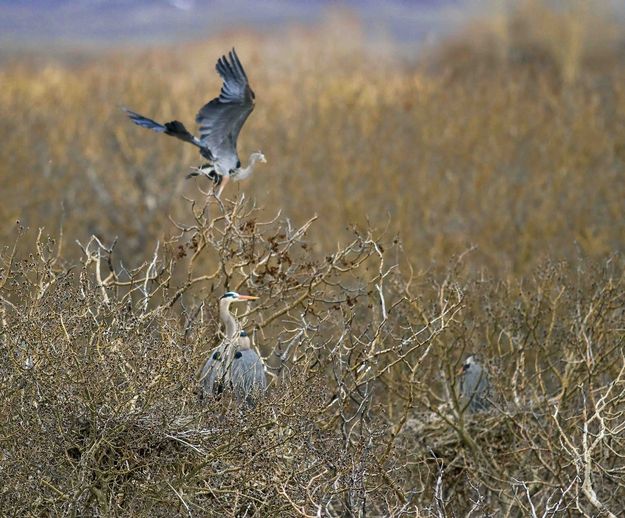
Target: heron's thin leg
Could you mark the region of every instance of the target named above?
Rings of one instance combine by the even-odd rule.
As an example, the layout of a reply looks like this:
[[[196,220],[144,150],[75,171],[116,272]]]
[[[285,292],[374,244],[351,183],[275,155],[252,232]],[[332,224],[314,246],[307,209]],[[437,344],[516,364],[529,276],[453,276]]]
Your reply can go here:
[[[223,177],[216,194],[217,199],[218,198],[220,198],[222,192],[228,182],[230,178],[229,176],[225,175]]]

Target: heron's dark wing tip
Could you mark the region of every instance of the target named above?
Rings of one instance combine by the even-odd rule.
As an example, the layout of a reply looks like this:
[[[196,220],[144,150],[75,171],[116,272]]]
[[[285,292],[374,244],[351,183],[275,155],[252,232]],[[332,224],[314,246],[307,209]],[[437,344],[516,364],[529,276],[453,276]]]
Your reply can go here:
[[[166,132],[167,128],[161,124],[153,120],[127,109],[124,109],[125,112],[133,123],[137,124],[137,125],[154,131],[160,133]]]
[[[145,118],[145,117],[138,113],[133,111],[126,107],[122,107],[122,110],[128,117],[133,118]]]
[[[122,111],[130,118],[134,121],[138,118],[142,119],[146,118],[141,115],[131,110],[126,107],[122,107]]]

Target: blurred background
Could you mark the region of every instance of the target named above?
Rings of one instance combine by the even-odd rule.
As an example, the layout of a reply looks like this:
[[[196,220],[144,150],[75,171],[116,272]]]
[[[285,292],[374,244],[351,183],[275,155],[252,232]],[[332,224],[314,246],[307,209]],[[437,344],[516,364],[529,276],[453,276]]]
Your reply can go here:
[[[470,0],[364,1],[303,0],[299,1],[267,0],[259,3],[249,0],[62,0],[24,2],[9,0],[2,4],[3,15],[0,28],[5,46],[16,41],[19,46],[52,43],[56,45],[89,44],[110,46],[122,42],[141,45],[170,43],[206,38],[219,33],[238,28],[265,34],[282,31],[291,24],[313,28],[324,20],[332,9],[350,11],[363,25],[369,42],[388,38],[409,46],[433,40],[451,31],[469,17],[498,7],[499,2],[478,2]]]
[[[242,158],[260,148],[269,161],[248,180],[227,187],[227,198],[244,193],[272,216],[278,209],[296,225],[316,214],[320,217],[310,233],[311,246],[321,253],[347,237],[352,226],[377,228],[390,240],[398,237],[412,266],[431,269],[474,246],[467,266],[503,277],[522,275],[546,259],[604,258],[623,250],[625,239],[625,51],[625,3],[618,1],[562,1],[532,0],[512,2],[445,0],[366,2],[295,1],[119,0],[3,1],[0,5],[0,244],[12,243],[17,221],[27,228],[66,236],[63,255],[70,260],[81,252],[73,243],[94,234],[107,243],[117,237],[119,260],[130,266],[140,264],[159,241],[175,232],[170,219],[187,223],[191,214],[183,197],[201,199],[206,184],[183,178],[200,160],[194,148],[134,126],[120,110],[124,106],[160,121],[179,119],[192,128],[196,110],[217,94],[221,82],[214,69],[215,59],[235,46],[257,95],[257,104],[238,141]]]

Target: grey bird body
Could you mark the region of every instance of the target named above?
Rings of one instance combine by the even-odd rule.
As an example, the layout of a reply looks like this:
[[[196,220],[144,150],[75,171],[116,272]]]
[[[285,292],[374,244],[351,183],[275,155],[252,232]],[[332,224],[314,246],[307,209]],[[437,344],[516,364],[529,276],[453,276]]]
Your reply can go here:
[[[250,86],[245,72],[234,49],[227,56],[223,56],[217,61],[216,69],[224,81],[219,95],[203,106],[195,116],[200,132],[199,138],[190,133],[182,123],[176,120],[162,124],[127,109],[125,110],[131,120],[139,126],[174,137],[198,147],[200,154],[208,162],[187,176],[203,175],[209,177],[219,186],[218,196],[230,177],[236,180],[244,178],[251,174],[256,162],[266,162],[264,155],[260,152],[253,153],[250,157],[250,164],[246,167],[242,167],[237,150],[237,139],[243,125],[253,110],[255,95]]]
[[[200,376],[200,380],[202,388],[205,394],[218,395],[223,392],[223,382],[224,374],[222,365],[223,365],[223,357],[224,344],[221,344],[211,352],[202,369]]]
[[[462,406],[472,412],[484,410],[491,406],[488,399],[490,386],[486,369],[484,368],[476,355],[468,355],[462,367],[460,383],[460,393]]]
[[[252,405],[267,387],[267,382],[264,362],[257,352],[251,348],[251,340],[245,331],[241,330],[239,324],[229,311],[230,304],[242,300],[251,300],[256,298],[239,295],[233,292],[228,292],[220,299],[220,315],[225,327],[225,340],[211,352],[201,371],[200,382],[204,393],[216,397],[225,392],[231,391],[237,399]]]
[[[230,374],[232,387],[236,395],[240,400],[244,399],[249,402],[254,399],[254,396],[264,392],[267,386],[267,382],[264,363],[256,351],[250,348],[245,349],[240,349],[235,353],[232,361]],[[246,337],[249,348],[250,339]]]

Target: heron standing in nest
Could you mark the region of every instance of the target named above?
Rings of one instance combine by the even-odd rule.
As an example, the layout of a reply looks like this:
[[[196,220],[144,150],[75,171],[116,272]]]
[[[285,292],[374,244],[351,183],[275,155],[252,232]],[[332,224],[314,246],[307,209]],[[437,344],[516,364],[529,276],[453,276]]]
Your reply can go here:
[[[251,341],[247,333],[241,328],[239,323],[229,310],[231,304],[242,301],[256,300],[257,297],[242,295],[235,292],[227,292],[220,298],[220,317],[225,327],[225,338],[221,344],[213,350],[202,368],[200,382],[204,393],[216,397],[227,391],[232,391],[237,399],[253,405],[256,398],[265,391],[267,384],[265,364],[260,356],[251,346]]]
[[[490,391],[490,385],[488,379],[488,374],[486,370],[482,365],[478,356],[474,354],[470,354],[466,358],[460,370],[460,392],[463,409],[467,409],[471,412],[475,412],[485,410],[491,406],[489,399]]]

